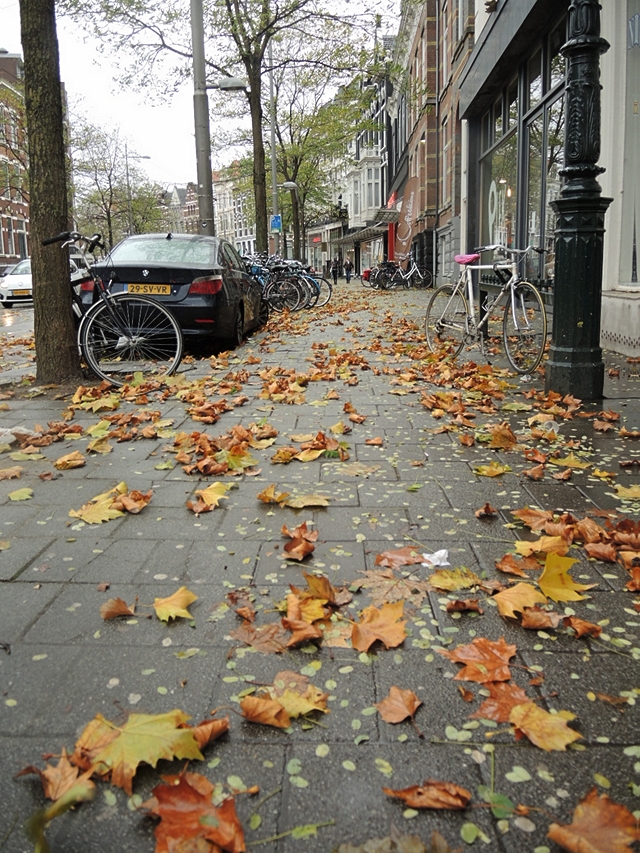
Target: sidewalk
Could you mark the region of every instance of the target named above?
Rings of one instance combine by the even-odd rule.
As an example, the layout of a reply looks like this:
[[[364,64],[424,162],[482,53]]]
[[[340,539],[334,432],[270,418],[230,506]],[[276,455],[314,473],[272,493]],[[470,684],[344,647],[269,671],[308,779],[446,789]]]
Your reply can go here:
[[[0,479],[0,853],[22,853],[33,849],[21,829],[31,814],[46,804],[36,775],[12,778],[28,764],[44,768],[43,754],[71,753],[81,731],[97,714],[121,723],[125,711],[152,715],[182,709],[196,725],[216,708],[234,708],[239,714],[241,698],[256,685],[272,685],[281,671],[301,674],[326,695],[327,712],[293,720],[288,730],[247,722],[231,710],[229,732],[204,749],[205,761],[192,761],[188,770],[235,789],[259,785],[260,794],[240,794],[235,802],[252,853],[329,853],[343,844],[388,836],[392,825],[427,842],[437,829],[453,849],[473,847],[502,853],[563,849],[546,837],[550,823],[570,824],[576,804],[595,786],[632,811],[639,808],[640,598],[624,586],[631,580],[621,563],[588,559],[582,545],[568,551],[577,561],[569,573],[580,584],[592,584],[583,601],[559,601],[554,610],[562,616],[574,614],[603,628],[599,637],[578,638],[561,621],[556,629],[527,630],[500,615],[491,593],[523,580],[495,568],[517,541],[538,539],[511,512],[529,506],[584,518],[587,512],[601,526],[611,510],[611,525],[621,517],[640,519],[640,367],[608,354],[606,401],[571,412],[570,402],[550,410],[559,426],[559,441],[552,443],[540,413],[542,382],[524,383],[506,374],[500,353],[491,370],[477,352],[470,353],[483,369],[464,374],[432,362],[420,328],[428,293],[365,291],[358,282],[340,283],[328,308],[286,321],[278,318],[225,361],[184,363],[187,382],[201,381],[178,398],[151,391],[145,401],[119,399],[117,409],[73,411],[69,424],[86,429],[111,416],[158,412],[160,436],[140,437],[151,421],[112,423],[111,453],[89,453],[86,432],[14,458],[15,443],[0,455],[0,470],[20,465],[20,479]],[[333,640],[373,603],[362,572],[376,567],[376,555],[409,547],[428,554],[447,548],[451,567],[475,571],[484,586],[448,591],[423,584],[434,570],[418,564],[386,570],[405,585],[406,639],[388,650],[378,641],[367,652],[323,641],[265,654],[231,635],[243,624],[233,607],[254,606],[257,626],[279,621],[289,585],[307,589],[303,571],[328,578],[334,588],[350,587],[353,602],[332,608],[350,621],[336,621]],[[510,662],[510,679],[527,694],[527,702],[549,711],[570,711],[581,737],[565,751],[544,751],[526,737],[516,740],[509,722],[470,719],[490,692],[482,683],[454,679],[461,667],[436,650],[449,650],[483,637],[517,647]],[[98,781],[95,798],[52,821],[46,835],[53,853],[154,851],[153,821],[135,809],[167,773],[179,773],[185,763],[161,761],[155,770],[144,764],[134,776],[133,795]],[[275,444],[249,448],[257,463],[249,475],[199,477],[184,471],[174,446],[176,433],[192,435],[185,452],[195,461],[193,432],[218,437],[239,424],[277,430]],[[6,360],[0,373],[0,429],[44,430],[62,421],[70,399],[56,400],[51,393],[29,397],[6,383],[33,371],[27,348]],[[466,810],[415,810],[382,793],[432,779],[461,786],[473,796]],[[125,480],[130,490],[154,491],[148,507],[101,524],[87,524],[68,514]],[[350,457],[272,464],[276,452],[321,432],[342,441]],[[413,691],[422,704],[409,721],[387,724],[375,708],[394,686]],[[314,551],[301,563],[285,559],[282,529],[306,523],[319,534]],[[150,604],[185,586],[198,597],[188,608],[192,619],[158,620]],[[274,484],[276,493],[327,496],[328,506],[298,509],[262,502],[257,495]],[[196,516],[185,507],[215,481],[233,487],[213,511]],[[524,448],[589,463],[587,468],[546,464],[541,480],[521,474],[539,463]],[[140,603],[134,617],[102,621],[99,608],[111,597]],[[488,426],[507,421],[518,438],[518,445],[491,450]],[[223,399],[232,407],[213,424],[194,419],[188,409]],[[496,819],[483,801],[483,790],[527,807]],[[86,457],[86,466],[57,472],[52,462],[76,450]],[[447,602],[475,598],[484,612],[447,612]],[[374,580],[378,608],[395,599],[379,573]],[[611,429],[603,432],[581,413],[606,410]],[[496,478],[473,473],[476,467],[497,463],[511,467]],[[498,512],[492,518],[475,517],[487,502]],[[26,501],[8,498],[19,488],[34,492]],[[566,481],[552,478],[554,471],[572,470]],[[346,406],[367,419],[351,422]],[[461,444],[462,435],[476,438],[471,446]],[[352,430],[331,431],[340,422]]]

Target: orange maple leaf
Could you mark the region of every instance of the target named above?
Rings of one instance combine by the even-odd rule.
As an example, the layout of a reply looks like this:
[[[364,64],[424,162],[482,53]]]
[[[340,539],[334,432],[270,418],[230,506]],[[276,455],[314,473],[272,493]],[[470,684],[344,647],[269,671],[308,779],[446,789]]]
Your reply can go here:
[[[507,644],[503,636],[496,642],[480,636],[467,645],[459,645],[456,649],[449,651],[438,647],[436,651],[452,661],[464,664],[464,668],[457,673],[454,679],[484,683],[498,681],[509,681],[511,677],[508,661],[516,654],[516,646]]]
[[[423,703],[415,694],[411,689],[404,690],[395,686],[391,686],[389,693],[383,700],[375,705],[384,721],[390,723],[397,723],[401,722],[409,717],[413,719],[417,710]]]
[[[96,787],[89,778],[93,772],[92,768],[80,775],[80,769],[70,762],[66,749],[63,746],[57,766],[47,764],[44,771],[32,765],[26,767],[17,773],[14,778],[30,774],[37,774],[40,778],[43,788],[44,796],[52,800],[57,800],[77,784],[81,782],[91,788]]]
[[[137,598],[131,606],[127,605],[123,599],[119,598],[112,598],[100,606],[100,614],[105,621],[122,616],[134,616],[137,600]]]
[[[517,618],[515,613],[522,612],[526,608],[534,606],[538,604],[546,604],[547,600],[545,596],[531,584],[521,582],[495,595],[493,599],[496,603],[501,616],[509,618]]]
[[[290,718],[287,712],[281,703],[274,699],[249,695],[244,697],[240,703],[243,717],[251,722],[267,725],[279,728],[288,728],[291,724]]]
[[[529,702],[529,698],[523,689],[510,682],[494,682],[487,685],[490,695],[483,703],[477,711],[470,715],[471,718],[492,720],[499,723],[508,722],[511,710],[517,705]]]
[[[404,601],[400,601],[389,604],[385,604],[379,609],[373,606],[366,607],[362,612],[360,621],[353,625],[351,637],[353,647],[359,651],[366,652],[375,641],[379,640],[388,648],[396,647],[404,641],[407,633],[405,629],[406,620],[402,620]]]
[[[567,745],[582,737],[579,733],[568,727],[565,716],[574,717],[570,714],[551,714],[531,702],[513,706],[508,720],[516,727],[516,738],[526,735],[531,742],[545,751],[565,751]]]
[[[574,616],[568,616],[563,619],[564,626],[572,628],[576,633],[576,637],[591,636],[598,638],[602,632],[601,626]]]
[[[152,814],[161,819],[154,831],[156,842],[156,853],[168,853],[179,850],[220,850],[229,853],[243,853],[245,846],[243,829],[237,816],[233,797],[228,797],[218,806],[213,805],[214,785],[205,777],[200,774],[188,772],[177,776],[166,776],[162,779],[167,783],[156,786],[152,791],[152,798],[142,805]],[[199,841],[203,841],[205,846],[200,846]]]
[[[411,546],[394,550],[385,551],[377,555],[374,564],[395,569],[407,565],[421,564],[424,560],[424,556],[422,552]]]
[[[383,787],[383,791],[387,796],[401,800],[408,806],[412,808],[447,809],[460,810],[466,808],[472,796],[470,792],[463,788],[452,783],[433,780],[426,780],[421,786],[416,785],[403,789],[396,790]]]
[[[594,786],[575,808],[571,825],[552,823],[549,827],[548,837],[570,853],[628,853],[631,844],[640,838],[635,817],[624,805],[615,803],[607,794],[598,795],[597,790]]]

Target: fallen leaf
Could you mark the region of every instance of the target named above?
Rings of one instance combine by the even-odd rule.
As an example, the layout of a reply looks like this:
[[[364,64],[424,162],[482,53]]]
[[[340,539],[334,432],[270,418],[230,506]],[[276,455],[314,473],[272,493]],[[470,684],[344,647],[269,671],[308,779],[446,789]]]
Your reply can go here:
[[[365,576],[365,580],[359,582],[362,588],[367,590],[369,596],[375,606],[402,600],[410,602],[419,607],[431,588],[428,582],[420,580],[414,575],[403,575],[397,574],[390,568],[378,570],[366,570],[359,572]]]
[[[236,813],[233,797],[226,797],[217,805],[213,805],[215,786],[201,774],[188,772],[175,776],[162,777],[166,784],[157,785],[152,791],[152,797],[142,805],[149,813],[160,819],[160,823],[155,827],[156,853],[166,853],[182,851],[196,853],[213,853],[217,850],[241,853],[246,849],[242,827]]]
[[[287,633],[280,622],[274,622],[258,627],[245,620],[240,627],[230,632],[232,638],[251,646],[261,652],[267,654],[284,652],[287,647],[288,638]]]
[[[522,613],[527,608],[533,607],[538,604],[547,604],[547,598],[531,584],[523,583],[518,583],[512,587],[496,594],[493,598],[497,605],[501,616],[515,619],[518,612]]]
[[[477,476],[495,477],[499,476],[512,470],[510,466],[493,461],[488,465],[475,466],[473,470]]]
[[[571,628],[575,631],[576,637],[591,636],[596,638],[600,636],[602,632],[601,626],[574,616],[568,616],[563,619],[564,626]]]
[[[326,496],[315,494],[309,494],[307,495],[295,495],[286,499],[281,505],[296,509],[310,507],[324,507],[329,505],[331,499]]]
[[[33,496],[33,489],[27,487],[8,493],[7,497],[12,501],[21,501],[30,500]]]
[[[470,681],[478,683],[484,683],[498,681],[509,681],[511,677],[508,661],[516,654],[516,646],[507,644],[503,636],[496,642],[480,636],[467,645],[460,645],[451,651],[440,648],[435,649],[438,653],[454,662],[464,664],[464,668],[456,674],[455,680]]]
[[[60,457],[54,462],[54,467],[59,470],[65,470],[82,467],[86,464],[86,460],[78,450]]]
[[[109,491],[96,496],[78,510],[69,510],[69,516],[79,518],[89,524],[100,524],[125,515],[120,509],[114,509],[112,505],[115,499],[119,496],[128,492],[128,487],[126,483],[122,482]]]
[[[13,466],[5,469],[0,469],[0,481],[8,479],[19,478],[24,469],[20,466]]]
[[[353,647],[359,651],[366,652],[375,641],[379,640],[388,648],[396,647],[402,643],[407,633],[405,629],[406,620],[402,621],[404,602],[401,601],[389,604],[385,604],[379,609],[373,606],[368,607],[363,610],[359,621],[353,625],[351,638]]]
[[[482,585],[482,579],[471,570],[464,567],[453,569],[439,569],[432,574],[427,579],[430,585],[436,589],[447,591],[454,591],[471,588]]]
[[[422,552],[411,546],[400,549],[385,551],[377,555],[375,561],[375,565],[396,569],[406,565],[422,564],[424,558]]]
[[[161,598],[155,598],[153,606],[159,619],[166,621],[180,617],[191,619],[193,618],[186,608],[199,598],[185,587],[182,587],[169,597]]]
[[[502,572],[524,578],[529,578],[525,570],[535,570],[539,571],[542,567],[539,561],[533,557],[528,557],[518,558],[511,554],[506,554],[500,561],[496,561],[496,567]]]
[[[197,514],[204,512],[208,512],[217,507],[221,499],[226,499],[226,493],[231,487],[220,482],[217,482],[210,485],[207,489],[195,491],[199,498],[198,502],[187,501],[187,507],[193,512]]]
[[[567,745],[581,738],[580,734],[567,726],[566,720],[560,713],[552,714],[538,707],[532,701],[528,703],[514,706],[510,713],[509,720],[516,728],[516,736],[526,735],[531,742],[545,751],[565,751]]]
[[[178,709],[167,713],[154,715],[144,714],[131,714],[123,725],[119,726],[106,720],[100,713],[86,726],[76,743],[71,761],[84,770],[92,769],[97,776],[109,776],[112,784],[122,788],[130,795],[132,794],[132,781],[139,764],[143,762],[155,767],[159,759],[203,759],[192,729],[187,724],[189,716]]]
[[[512,708],[519,704],[531,702],[524,690],[510,682],[490,682],[486,685],[490,695],[483,703],[477,711],[469,716],[473,719],[488,719],[500,723],[508,722]]]
[[[515,546],[516,552],[526,557],[538,553],[553,553],[563,555],[568,552],[570,545],[562,536],[542,536],[537,540],[533,541],[521,540],[516,541]]]
[[[290,718],[286,710],[280,702],[269,698],[262,698],[248,695],[242,698],[240,705],[243,717],[249,721],[279,728],[288,728],[291,724]]]
[[[478,599],[466,599],[462,600],[458,599],[457,600],[449,601],[446,606],[446,612],[465,612],[470,611],[477,612],[482,615],[484,611],[480,605]]]
[[[555,553],[547,553],[544,570],[537,582],[545,595],[557,602],[564,601],[584,600],[584,596],[578,595],[579,591],[591,589],[595,585],[576,584],[568,573],[572,565],[579,561],[572,558],[562,557]]]
[[[388,723],[398,723],[408,718],[413,719],[416,711],[423,703],[410,689],[404,690],[395,686],[391,686],[389,693],[381,702],[374,704],[383,720]]]
[[[633,814],[623,805],[615,803],[607,794],[599,794],[594,786],[575,808],[571,825],[553,823],[549,826],[548,837],[569,853],[624,853],[628,853],[631,844],[638,839],[637,821]]]
[[[30,774],[38,774],[42,783],[44,796],[51,800],[56,801],[76,785],[80,784],[88,791],[95,787],[93,782],[88,779],[93,774],[91,769],[80,776],[80,769],[71,763],[65,748],[63,746],[57,766],[47,764],[44,770],[31,765],[18,772],[14,778]]]
[[[549,628],[553,629],[557,628],[561,617],[557,612],[543,609],[534,606],[523,609],[520,623],[523,628],[531,630],[543,630]]]
[[[122,598],[112,598],[100,606],[100,614],[105,621],[122,616],[134,616],[137,599],[130,607]]]
[[[487,502],[483,507],[475,511],[474,515],[478,518],[488,518],[493,517],[498,515],[498,511],[494,508]]]
[[[466,808],[472,797],[471,793],[465,789],[452,783],[427,780],[420,786],[416,785],[403,789],[396,790],[383,787],[383,792],[389,797],[400,799],[408,806],[412,808],[439,809],[449,809],[460,810]]]
[[[544,478],[545,468],[544,464],[540,464],[529,469],[523,470],[522,473],[524,475],[529,479],[538,481]]]

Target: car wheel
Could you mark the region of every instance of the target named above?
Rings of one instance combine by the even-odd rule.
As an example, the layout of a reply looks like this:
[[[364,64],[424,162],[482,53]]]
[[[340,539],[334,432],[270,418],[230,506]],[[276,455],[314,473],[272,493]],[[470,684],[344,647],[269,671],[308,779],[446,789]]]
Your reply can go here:
[[[258,318],[258,327],[261,328],[268,322],[270,313],[268,300],[262,298],[261,300],[259,313]]]
[[[7,309],[11,309],[13,306],[13,302],[7,301],[3,301],[2,304],[3,308]]]
[[[243,306],[239,304],[234,321],[234,328],[232,333],[227,342],[229,347],[230,348],[234,348],[242,345],[244,338],[244,313]]]

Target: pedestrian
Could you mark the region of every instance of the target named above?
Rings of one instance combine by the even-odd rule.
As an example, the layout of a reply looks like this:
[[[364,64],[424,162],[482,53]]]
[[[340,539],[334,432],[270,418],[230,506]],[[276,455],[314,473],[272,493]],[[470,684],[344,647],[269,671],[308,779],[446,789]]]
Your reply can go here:
[[[338,257],[335,257],[331,264],[330,270],[333,278],[334,285],[337,285],[337,282],[340,269],[340,262]]]
[[[350,282],[353,269],[353,263],[348,256],[343,265],[346,281],[348,285]]]

